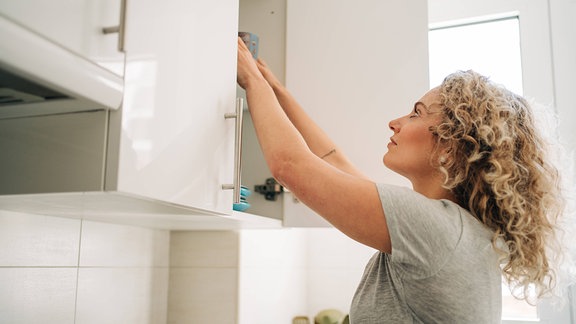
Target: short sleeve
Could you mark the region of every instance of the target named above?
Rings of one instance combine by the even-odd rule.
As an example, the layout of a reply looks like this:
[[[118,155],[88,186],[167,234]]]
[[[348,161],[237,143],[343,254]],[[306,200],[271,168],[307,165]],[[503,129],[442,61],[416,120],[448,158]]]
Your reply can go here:
[[[436,273],[450,258],[458,245],[463,229],[461,211],[459,206],[449,201],[430,199],[410,189],[403,187],[379,184],[377,186],[385,216],[391,241],[392,250],[390,256],[391,265],[403,276],[409,276],[416,279],[428,277]]]

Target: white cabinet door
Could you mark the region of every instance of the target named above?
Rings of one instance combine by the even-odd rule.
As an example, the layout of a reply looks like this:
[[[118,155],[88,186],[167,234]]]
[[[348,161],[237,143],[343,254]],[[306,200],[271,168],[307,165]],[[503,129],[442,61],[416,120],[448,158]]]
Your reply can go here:
[[[320,0],[316,1],[290,0],[287,4],[286,61],[286,85],[312,117],[335,141],[358,167],[374,181],[410,185],[407,181],[385,168],[382,161],[388,139],[392,134],[388,127],[388,122],[409,112],[414,102],[428,90],[427,15],[427,0],[419,0],[406,2],[370,0],[360,2]],[[322,226],[323,222],[312,211],[285,197],[284,202],[284,223],[289,226]]]
[[[91,60],[119,75],[123,74],[124,55],[118,48],[118,33],[106,34],[102,33],[104,27],[118,26],[122,19],[122,6],[127,3],[123,0],[53,0],[49,1],[35,0],[20,0],[10,1],[0,1],[0,14],[73,52]]]
[[[238,0],[131,0],[127,9],[126,42],[125,98],[121,112],[112,112],[112,123],[120,123],[118,169],[110,172],[117,172],[117,183],[106,185],[118,187],[108,189],[150,198],[155,200],[228,214],[232,212],[232,190],[222,190],[222,185],[233,182],[234,133],[235,121],[224,117],[226,113],[234,113],[236,93],[236,46],[238,15]]]

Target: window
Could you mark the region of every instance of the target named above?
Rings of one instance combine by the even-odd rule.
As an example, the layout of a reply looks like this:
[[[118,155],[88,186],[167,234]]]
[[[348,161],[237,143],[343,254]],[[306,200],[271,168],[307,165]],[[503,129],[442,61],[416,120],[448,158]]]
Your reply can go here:
[[[495,82],[504,84],[508,89],[522,96],[522,72],[519,31],[518,17],[509,17],[500,19],[463,24],[432,27],[429,33],[430,87],[438,85],[446,75],[457,70],[466,70],[471,69],[489,77]]]

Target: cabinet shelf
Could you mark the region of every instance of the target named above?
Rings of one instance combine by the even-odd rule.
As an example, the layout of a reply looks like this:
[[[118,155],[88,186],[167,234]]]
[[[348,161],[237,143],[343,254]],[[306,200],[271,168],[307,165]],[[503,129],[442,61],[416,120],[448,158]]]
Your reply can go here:
[[[83,192],[79,193],[64,193],[42,194],[10,195],[0,196],[0,209],[23,213],[88,220],[169,230],[230,230],[246,228],[278,228],[282,226],[281,221],[244,212],[234,212],[230,215],[216,213],[211,211],[152,200],[132,195],[115,192]]]

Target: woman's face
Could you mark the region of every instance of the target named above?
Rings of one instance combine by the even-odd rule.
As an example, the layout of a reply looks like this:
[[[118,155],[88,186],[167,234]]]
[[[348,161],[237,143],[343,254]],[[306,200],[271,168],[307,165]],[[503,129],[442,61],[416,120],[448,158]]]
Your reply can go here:
[[[389,123],[389,127],[394,133],[388,144],[388,151],[384,156],[383,160],[385,165],[390,169],[406,177],[414,183],[420,179],[426,179],[437,172],[436,168],[432,167],[431,160],[436,141],[429,127],[439,124],[440,118],[440,111],[439,88],[434,88],[428,92],[419,100],[414,105],[413,109],[409,114],[394,120]]]

